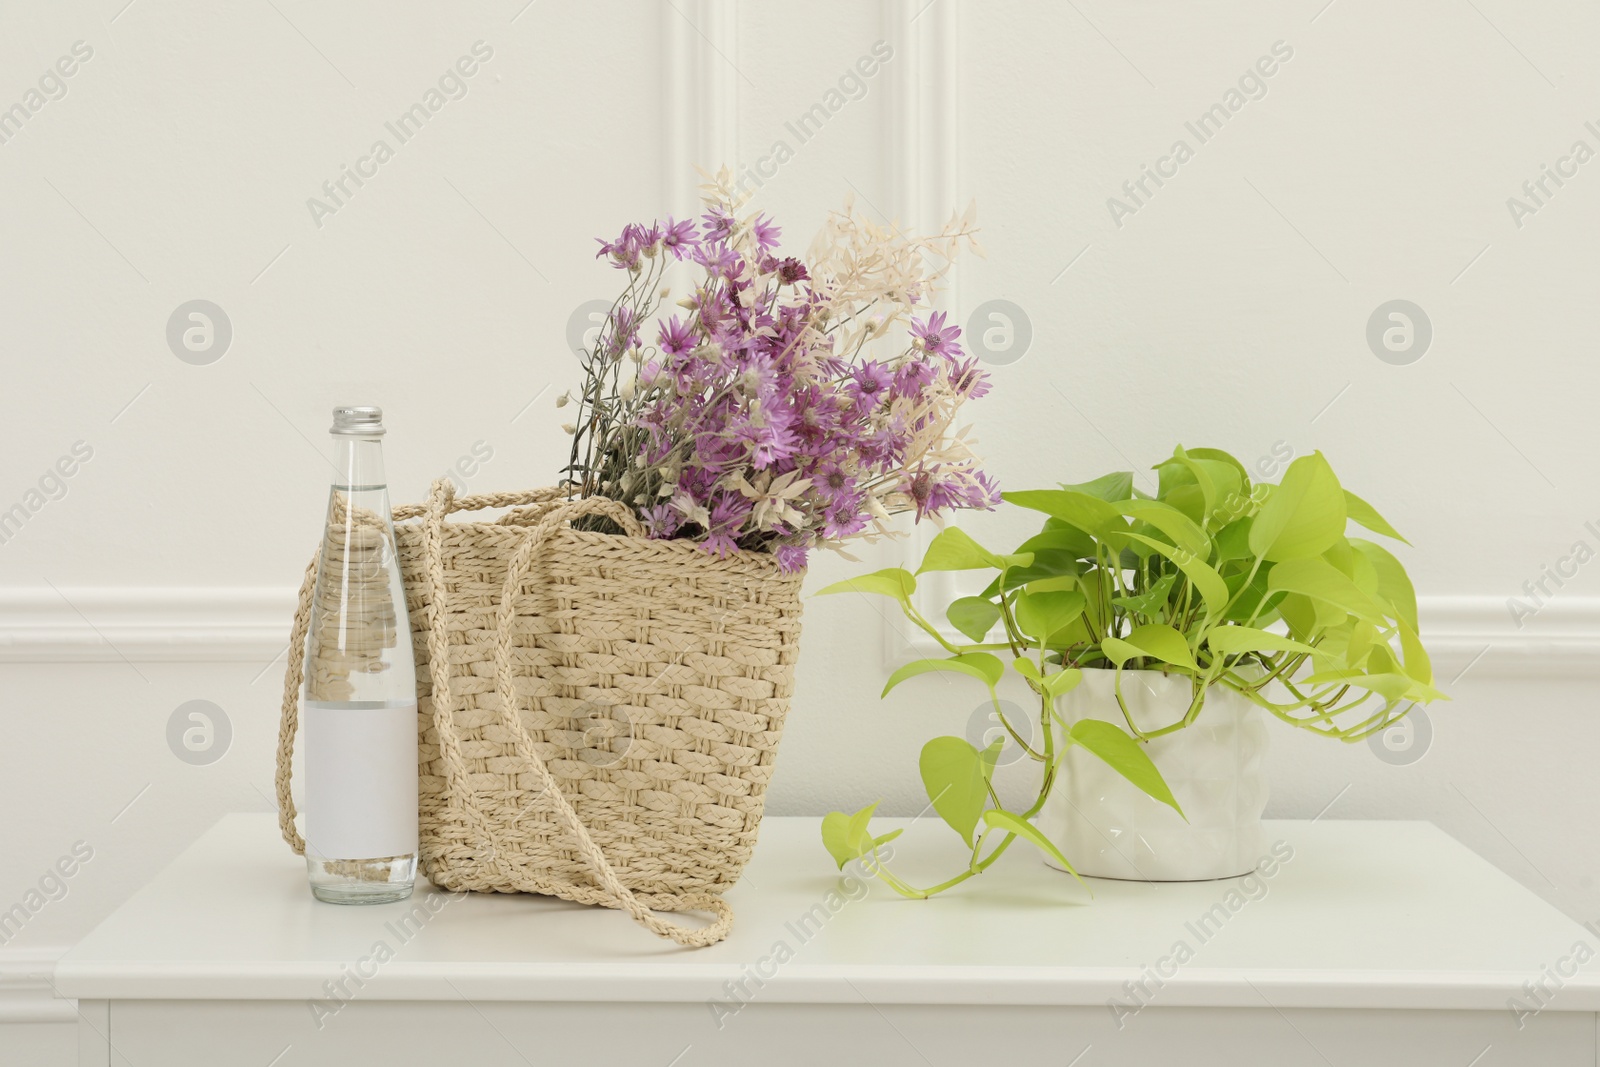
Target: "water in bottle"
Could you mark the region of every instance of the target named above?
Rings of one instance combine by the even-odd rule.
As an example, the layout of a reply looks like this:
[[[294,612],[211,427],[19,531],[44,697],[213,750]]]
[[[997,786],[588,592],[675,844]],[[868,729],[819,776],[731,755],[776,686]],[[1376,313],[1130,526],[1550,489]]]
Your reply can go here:
[[[333,441],[336,472],[330,492],[308,636],[303,713],[306,793],[304,838],[311,890],[318,899],[332,903],[367,904],[399,900],[411,895],[416,874],[418,795],[416,678],[411,638],[382,459],[383,415],[378,407],[347,406],[334,409]]]

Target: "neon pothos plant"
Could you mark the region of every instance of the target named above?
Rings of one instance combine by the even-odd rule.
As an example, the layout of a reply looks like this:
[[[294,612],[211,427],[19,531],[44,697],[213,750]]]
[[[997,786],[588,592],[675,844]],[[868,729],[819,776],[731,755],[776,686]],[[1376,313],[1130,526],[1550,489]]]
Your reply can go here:
[[[1006,503],[1046,514],[1042,529],[1007,555],[992,552],[955,527],[934,538],[917,572],[989,570],[995,575],[982,592],[953,600],[944,611],[951,627],[971,643],[956,643],[914,606],[917,576],[897,567],[836,583],[822,593],[856,592],[887,596],[949,655],[907,663],[891,674],[883,694],[912,677],[938,671],[971,676],[986,687],[1005,734],[981,751],[961,737],[935,737],[922,751],[919,769],[933,808],[973,851],[968,868],[932,888],[915,888],[890,873],[879,850],[900,831],[874,835],[869,823],[876,804],[855,813],[833,812],[823,821],[823,842],[840,866],[856,858],[903,895],[925,898],[983,872],[1021,836],[1071,870],[1068,859],[1028,821],[1041,809],[1070,746],[1081,745],[1153,798],[1182,811],[1143,746],[1196,722],[1212,686],[1226,686],[1296,727],[1354,743],[1394,724],[1415,705],[1445,697],[1433,685],[1431,662],[1419,638],[1414,588],[1397,557],[1375,542],[1346,535],[1350,522],[1389,539],[1405,541],[1371,505],[1343,488],[1320,452],[1293,461],[1279,484],[1252,483],[1244,466],[1225,451],[1181,448],[1155,467],[1159,483],[1154,497],[1137,489],[1128,471],[1057,489],[1004,493]],[[1136,724],[1121,694],[1126,670],[1154,670],[1190,678],[1192,701],[1174,721],[1153,728]],[[1079,684],[1084,669],[1111,669],[1123,725],[1088,718],[1071,724],[1056,712],[1056,699]],[[991,783],[993,770],[1008,743],[1044,765],[1037,797],[1024,811],[1007,810]],[[1010,669],[1038,696],[1042,745],[1031,744],[1007,717],[995,689]]]

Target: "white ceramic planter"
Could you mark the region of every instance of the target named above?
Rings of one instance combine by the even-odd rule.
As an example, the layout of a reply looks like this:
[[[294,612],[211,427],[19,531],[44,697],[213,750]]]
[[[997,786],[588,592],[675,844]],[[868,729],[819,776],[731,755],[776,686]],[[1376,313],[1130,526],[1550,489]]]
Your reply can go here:
[[[1166,805],[1148,796],[1079,745],[1071,747],[1036,823],[1082,875],[1142,881],[1185,881],[1234,877],[1248,872],[1259,862],[1265,847],[1260,821],[1269,789],[1264,766],[1268,739],[1264,712],[1234,691],[1214,685],[1195,724],[1148,742],[1145,748],[1188,817],[1187,822]],[[1192,697],[1188,678],[1151,671],[1128,671],[1123,673],[1122,695],[1134,722],[1141,730],[1154,729],[1182,718]],[[1113,689],[1113,670],[1084,670],[1082,683],[1059,699],[1058,712],[1069,723],[1093,717],[1127,726]]]

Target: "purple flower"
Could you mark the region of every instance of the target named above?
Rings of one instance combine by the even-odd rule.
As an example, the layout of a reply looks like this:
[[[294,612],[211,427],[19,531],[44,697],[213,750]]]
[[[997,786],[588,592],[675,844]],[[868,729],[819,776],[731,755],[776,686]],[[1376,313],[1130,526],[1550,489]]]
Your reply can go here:
[[[642,509],[641,518],[650,537],[656,539],[671,539],[681,526],[681,517],[670,504],[658,504]]]
[[[962,356],[962,350],[958,342],[961,332],[959,326],[946,326],[946,312],[933,312],[928,319],[920,321],[913,319],[910,330],[911,334],[921,342],[921,346],[926,353],[957,357]]]
[[[749,461],[757,470],[769,468],[780,462],[787,460],[793,455],[797,443],[794,435],[786,427],[769,420],[762,426],[753,421],[747,422],[737,430],[737,434],[750,445]]]
[[[752,231],[757,243],[757,247],[763,252],[769,252],[778,246],[778,240],[781,235],[781,228],[773,223],[769,216],[758,216],[753,223]]]
[[[795,418],[791,426],[797,438],[799,450],[811,455],[831,455],[841,451],[841,444],[847,449],[855,443],[841,441],[839,427],[839,397],[832,391],[825,392],[814,386],[808,386],[795,391],[794,399]]]
[[[734,318],[731,305],[725,293],[719,288],[712,292],[700,291],[697,295],[697,304],[696,311],[703,326],[709,331],[715,332],[731,322]],[[696,250],[695,259],[700,259],[701,250]],[[722,338],[716,338],[720,344]]]
[[[863,439],[860,446],[863,457],[877,466],[887,467],[898,464],[902,458],[906,447],[906,428],[897,420],[879,428]]]
[[[698,339],[692,325],[682,322],[677,315],[659,325],[659,343],[662,351],[672,355],[687,355],[698,345]]]
[[[804,264],[799,260],[793,257],[788,257],[779,262],[777,271],[781,285],[794,285],[801,281],[808,280],[810,276]]]
[[[912,499],[917,521],[921,521],[929,512],[936,509],[933,502],[936,485],[934,473],[921,468],[910,474],[900,489]]]
[[[1001,492],[995,479],[986,472],[978,470],[972,473],[973,490],[970,496],[967,506],[991,511],[1000,504],[1002,499]]]
[[[719,558],[724,558],[738,551],[738,546],[732,537],[725,531],[710,531],[701,544],[702,550]]]
[[[618,269],[632,269],[638,266],[641,249],[639,227],[635,224],[629,224],[618,238],[610,242],[597,239],[602,247],[596,258],[607,256],[611,258],[613,266]]]
[[[871,407],[876,405],[887,393],[893,381],[892,375],[881,362],[868,361],[857,367],[853,376],[853,381],[849,388],[852,393],[864,406]]]
[[[709,246],[702,244],[696,248],[693,254],[694,260],[706,270],[708,274],[718,278],[731,279],[739,273],[738,267],[741,262],[736,254],[724,245]]]
[[[837,461],[829,461],[821,466],[812,478],[813,484],[817,486],[818,490],[831,504],[843,498],[850,498],[854,492],[856,485],[855,479]]]
[[[895,371],[893,387],[895,394],[902,397],[916,397],[935,379],[935,370],[926,360],[913,358],[906,361]]]
[[[977,366],[977,360],[975,358],[954,364],[950,372],[951,387],[961,396],[968,399],[980,398],[988,393],[990,388],[988,374]]]
[[[733,492],[724,492],[713,505],[710,512],[711,525],[713,529],[736,529],[741,526],[752,510],[752,503],[740,494]]]
[[[710,509],[709,524],[706,538],[702,546],[705,551],[721,558],[738,551],[737,541],[740,531],[751,511],[751,502],[736,493],[723,493]]]
[[[704,239],[708,241],[721,242],[726,241],[731,234],[735,223],[734,216],[725,208],[719,206],[713,209],[702,217],[705,225]]]
[[[868,523],[868,516],[859,508],[859,502],[847,500],[826,509],[824,516],[825,520],[821,535],[828,539],[838,539],[852,536],[864,529]]]
[[[806,567],[808,552],[807,548],[801,545],[789,544],[779,546],[774,552],[780,571],[787,574],[797,573]]]
[[[615,309],[610,318],[611,330],[605,340],[604,351],[611,353],[625,351],[639,342],[639,323],[636,311],[623,305]]]
[[[956,507],[991,509],[1000,501],[999,493],[994,481],[982,472],[944,471],[936,464],[930,468],[922,465],[909,475],[901,488],[913,501],[917,520]]]
[[[662,244],[676,259],[682,260],[687,249],[699,245],[699,239],[695,231],[695,223],[691,220],[674,221],[669,216],[662,234]]]

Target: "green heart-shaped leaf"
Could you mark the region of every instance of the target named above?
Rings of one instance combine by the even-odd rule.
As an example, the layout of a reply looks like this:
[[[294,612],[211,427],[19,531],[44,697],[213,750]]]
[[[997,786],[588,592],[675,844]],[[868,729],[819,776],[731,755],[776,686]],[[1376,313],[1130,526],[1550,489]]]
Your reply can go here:
[[[980,545],[963,531],[955,527],[948,527],[935,537],[930,544],[918,569],[917,574],[933,571],[954,571],[989,568],[994,569],[1003,569],[1008,561]],[[1031,557],[1021,563],[1032,563]]]
[[[1197,672],[1200,670],[1182,634],[1171,626],[1153,623],[1140,626],[1131,631],[1126,638],[1126,643],[1139,650],[1141,655]]]
[[[1014,602],[1014,608],[1017,624],[1025,634],[1042,644],[1047,643],[1052,636],[1064,629],[1084,612],[1086,604],[1085,596],[1075,591],[1052,591],[1034,592],[1030,590],[1018,593]]]
[[[904,605],[908,604],[911,596],[916,590],[916,579],[911,573],[901,568],[890,568],[848,579],[830,585],[818,591],[815,595],[828,595],[846,592],[855,592],[887,596]]]
[[[955,599],[946,610],[946,617],[955,628],[974,642],[982,642],[1001,617],[999,606],[985,597],[968,596]]]
[[[1184,814],[1166,782],[1141,744],[1115,724],[1097,719],[1083,719],[1072,726],[1068,734],[1074,742],[1081,745],[1146,794]]]
[[[932,739],[923,747],[918,766],[925,789],[934,809],[970,847],[975,828],[989,800],[989,781],[999,753],[1005,742],[1003,736],[981,752],[963,738],[947,736]]]
[[[890,677],[881,695],[886,695],[904,680],[924,674],[938,672],[960,673],[978,679],[991,689],[1004,674],[1004,665],[998,658],[988,653],[966,653],[943,659],[922,659],[906,664],[895,671]]]
[[[1348,490],[1344,490],[1348,518],[1369,530],[1408,544],[1407,540],[1394,529],[1392,525],[1367,502]]]
[[[1255,518],[1250,531],[1249,544],[1254,555],[1272,561],[1291,560],[1319,556],[1344,535],[1347,516],[1344,493],[1333,471],[1319,451],[1295,460],[1287,470],[1281,483],[1272,490]]]
[[[1254,628],[1241,626],[1224,626],[1210,632],[1207,636],[1207,644],[1213,651],[1225,655],[1253,652],[1270,652],[1285,651],[1309,654],[1314,654],[1317,650],[1306,644],[1285,636]]]
[[[1271,571],[1268,580],[1269,590],[1297,593],[1379,625],[1383,625],[1387,614],[1382,606],[1359,588],[1353,580],[1323,559],[1316,557],[1281,561]]]

